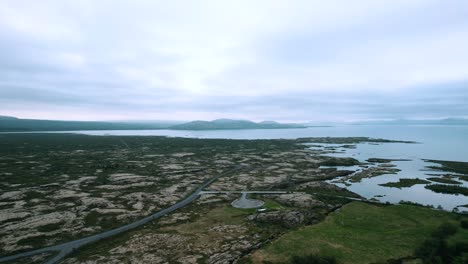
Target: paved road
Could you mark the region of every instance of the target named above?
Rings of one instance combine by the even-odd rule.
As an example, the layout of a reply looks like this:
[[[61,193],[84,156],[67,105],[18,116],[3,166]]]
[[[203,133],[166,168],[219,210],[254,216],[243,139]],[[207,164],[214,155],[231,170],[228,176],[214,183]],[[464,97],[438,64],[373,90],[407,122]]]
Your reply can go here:
[[[155,219],[159,218],[187,205],[197,199],[203,189],[207,187],[219,178],[230,174],[241,169],[243,166],[238,165],[233,168],[222,173],[206,181],[200,186],[189,196],[175,204],[152,215],[146,217],[137,221],[120,227],[87,237],[61,244],[21,253],[12,256],[0,257],[0,262],[4,262],[16,260],[23,257],[27,257],[48,252],[57,252],[59,253],[45,263],[50,264],[56,263],[74,251],[83,246],[127,231],[145,224]]]

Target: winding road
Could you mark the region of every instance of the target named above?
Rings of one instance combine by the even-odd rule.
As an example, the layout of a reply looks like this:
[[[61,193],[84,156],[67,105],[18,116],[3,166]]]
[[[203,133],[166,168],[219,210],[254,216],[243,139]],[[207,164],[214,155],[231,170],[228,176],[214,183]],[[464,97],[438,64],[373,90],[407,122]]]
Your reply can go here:
[[[59,252],[55,256],[44,263],[49,264],[56,263],[77,249],[91,243],[119,234],[143,225],[155,219],[159,218],[187,205],[197,199],[204,188],[206,188],[219,178],[230,174],[241,169],[243,166],[238,165],[233,168],[226,171],[212,178],[207,180],[190,195],[177,203],[169,207],[151,215],[139,220],[123,226],[110,230],[83,238],[60,244],[13,255],[4,257],[0,257],[0,262],[14,261],[20,258],[27,257],[50,252]]]

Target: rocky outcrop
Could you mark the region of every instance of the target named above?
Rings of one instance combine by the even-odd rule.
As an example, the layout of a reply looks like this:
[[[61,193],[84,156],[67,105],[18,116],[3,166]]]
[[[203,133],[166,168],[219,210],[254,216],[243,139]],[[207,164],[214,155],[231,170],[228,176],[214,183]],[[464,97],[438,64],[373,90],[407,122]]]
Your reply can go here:
[[[339,192],[344,190],[344,189],[334,184],[332,184],[325,182],[319,181],[315,181],[313,182],[309,182],[303,183],[296,185],[296,189],[299,190],[310,188],[314,188],[323,190],[330,191]]]
[[[320,220],[320,216],[310,211],[302,210],[289,210],[287,211],[277,211],[260,213],[248,216],[247,219],[253,221],[261,223],[277,224],[287,228],[293,228],[305,224],[315,223]]]
[[[275,198],[277,201],[285,205],[293,207],[305,208],[324,207],[326,207],[324,203],[314,198],[312,195],[304,193],[291,193],[289,194],[282,194]]]

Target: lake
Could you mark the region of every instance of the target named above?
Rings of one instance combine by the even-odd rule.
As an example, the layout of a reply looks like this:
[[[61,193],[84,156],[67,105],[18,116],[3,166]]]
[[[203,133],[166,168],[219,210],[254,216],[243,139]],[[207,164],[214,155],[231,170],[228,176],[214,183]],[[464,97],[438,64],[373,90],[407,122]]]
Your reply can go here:
[[[468,197],[460,195],[439,194],[426,189],[422,184],[407,188],[394,188],[379,186],[379,184],[398,181],[399,178],[428,178],[427,173],[435,173],[427,171],[426,166],[435,165],[422,160],[431,159],[461,161],[468,162],[468,126],[406,126],[344,125],[331,127],[314,127],[302,129],[274,129],[240,130],[183,131],[177,130],[139,130],[99,131],[72,131],[72,132],[91,135],[116,135],[161,136],[199,138],[255,139],[272,139],[285,138],[290,139],[304,137],[353,137],[358,136],[396,140],[415,141],[419,143],[415,144],[388,143],[382,144],[357,144],[356,149],[341,149],[345,152],[332,154],[336,156],[349,156],[364,161],[369,158],[410,159],[410,161],[398,161],[392,162],[401,170],[397,175],[392,174],[384,175],[368,179],[364,179],[360,182],[352,184],[346,188],[367,198],[375,198],[383,202],[397,203],[401,200],[411,201],[427,205],[440,206],[449,211],[455,207],[468,204]],[[468,182],[462,180],[463,186],[468,187]],[[468,209],[460,207],[460,210],[467,211]],[[337,185],[344,187],[341,183]]]
[[[121,135],[158,136],[183,137],[194,138],[216,138],[239,139],[272,139],[285,138],[290,139],[304,137],[352,137],[359,136],[397,140],[416,141],[422,143],[402,146],[400,145],[388,145],[385,149],[388,155],[393,155],[397,157],[404,152],[407,155],[417,158],[462,161],[468,161],[468,126],[394,126],[346,125],[341,126],[327,127],[314,127],[302,129],[264,129],[242,130],[218,130],[196,131],[166,130],[116,130],[94,131],[72,131],[70,132],[92,135]]]

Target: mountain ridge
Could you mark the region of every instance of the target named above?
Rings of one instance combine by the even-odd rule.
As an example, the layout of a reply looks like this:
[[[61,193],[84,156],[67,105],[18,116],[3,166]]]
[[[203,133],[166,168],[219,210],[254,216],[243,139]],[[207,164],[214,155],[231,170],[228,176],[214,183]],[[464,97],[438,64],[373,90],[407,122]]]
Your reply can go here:
[[[54,120],[24,119],[8,116],[0,116],[0,131],[5,132],[22,132],[45,131],[68,131],[91,130],[154,130],[159,129],[182,130],[211,130],[234,129],[270,129],[293,128],[304,128],[304,126],[295,124],[283,124],[271,121],[257,123],[249,120],[217,119],[212,121],[205,121],[199,120],[177,124],[173,124],[180,122],[172,121],[142,121],[138,122],[128,121],[76,121]]]
[[[304,128],[306,127],[298,124],[284,124],[272,121],[255,122],[248,120],[219,119],[211,121],[204,121],[198,120],[178,125],[172,126],[171,129],[178,130],[217,130],[240,129],[271,129],[294,128]]]

